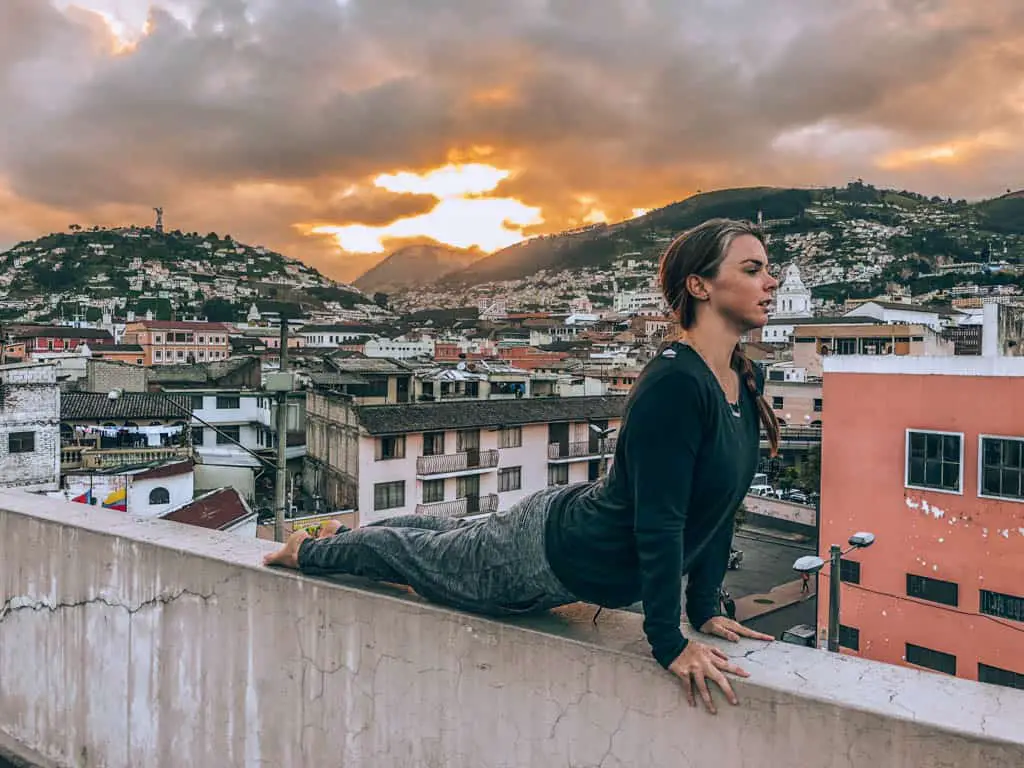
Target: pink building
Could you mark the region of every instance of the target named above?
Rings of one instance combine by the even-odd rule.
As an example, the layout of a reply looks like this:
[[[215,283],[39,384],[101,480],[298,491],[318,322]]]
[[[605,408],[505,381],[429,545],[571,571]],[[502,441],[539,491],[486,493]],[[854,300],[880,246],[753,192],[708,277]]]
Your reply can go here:
[[[853,532],[870,531],[878,537],[873,547],[853,552],[842,564],[840,643],[846,650],[876,660],[931,669],[961,677],[1024,688],[1024,403],[1024,358],[995,355],[984,357],[950,357],[838,356],[825,359],[824,396],[830,407],[823,442],[820,548],[826,559],[830,544],[844,544]],[[820,572],[818,621],[820,642],[828,626],[828,567]]]

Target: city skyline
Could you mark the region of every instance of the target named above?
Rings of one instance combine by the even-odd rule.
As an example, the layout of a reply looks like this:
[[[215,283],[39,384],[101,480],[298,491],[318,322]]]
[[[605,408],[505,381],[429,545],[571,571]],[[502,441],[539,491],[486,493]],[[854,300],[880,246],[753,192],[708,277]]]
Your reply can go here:
[[[0,246],[69,225],[150,223],[154,204],[166,207],[168,228],[224,232],[295,255],[333,277],[353,278],[407,238],[426,236],[454,245],[492,251],[528,235],[629,216],[713,188],[765,184],[782,186],[841,185],[854,178],[945,197],[991,197],[1022,186],[1024,159],[1011,140],[1024,108],[1024,95],[1015,81],[1024,11],[1008,0],[976,6],[956,0],[867,2],[829,9],[794,0],[765,7],[741,0],[725,3],[611,2],[433,3],[240,0],[171,0],[149,6],[115,0],[10,0],[0,8],[0,93],[5,101],[6,148],[0,150]]]

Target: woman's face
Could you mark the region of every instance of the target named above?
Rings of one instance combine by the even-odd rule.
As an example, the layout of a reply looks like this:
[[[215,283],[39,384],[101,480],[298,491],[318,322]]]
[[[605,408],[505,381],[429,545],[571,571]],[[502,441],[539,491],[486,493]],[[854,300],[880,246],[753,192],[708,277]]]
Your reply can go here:
[[[769,274],[767,254],[763,245],[755,236],[742,235],[735,238],[731,244],[716,276],[712,279],[703,281],[708,296],[706,304],[743,333],[763,326],[767,323],[778,281]]]

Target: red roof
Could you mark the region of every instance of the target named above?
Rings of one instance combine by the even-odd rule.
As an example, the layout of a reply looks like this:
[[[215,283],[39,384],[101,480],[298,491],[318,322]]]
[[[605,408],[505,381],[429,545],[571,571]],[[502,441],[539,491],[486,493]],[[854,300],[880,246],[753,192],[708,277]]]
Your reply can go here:
[[[237,490],[231,487],[226,487],[209,492],[163,515],[162,519],[215,530],[222,530],[253,516],[253,512]]]
[[[217,331],[229,332],[231,329],[225,323],[215,322],[194,322],[172,321],[146,320],[137,320],[128,324],[141,326],[147,329],[187,330],[206,331],[204,332]]]

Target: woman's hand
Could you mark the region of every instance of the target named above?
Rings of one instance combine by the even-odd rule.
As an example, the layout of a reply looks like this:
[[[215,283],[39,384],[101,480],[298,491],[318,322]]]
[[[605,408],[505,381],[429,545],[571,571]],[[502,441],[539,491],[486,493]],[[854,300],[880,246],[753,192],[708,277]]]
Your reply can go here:
[[[688,701],[691,707],[696,706],[694,687],[698,690],[708,711],[715,715],[717,711],[706,681],[710,679],[716,683],[731,704],[738,705],[738,699],[724,673],[728,672],[743,677],[749,677],[748,673],[741,668],[732,664],[723,652],[711,646],[691,639],[683,651],[669,666],[669,670],[683,681]]]
[[[757,632],[733,620],[723,616],[717,616],[707,620],[700,629],[701,633],[717,636],[736,643],[741,637],[765,641],[774,641],[775,637],[763,633]]]

